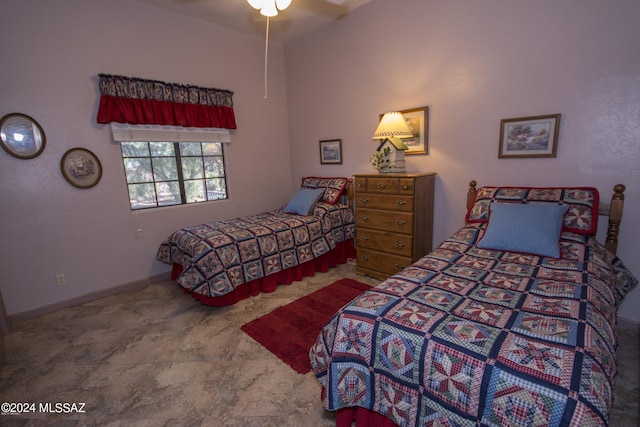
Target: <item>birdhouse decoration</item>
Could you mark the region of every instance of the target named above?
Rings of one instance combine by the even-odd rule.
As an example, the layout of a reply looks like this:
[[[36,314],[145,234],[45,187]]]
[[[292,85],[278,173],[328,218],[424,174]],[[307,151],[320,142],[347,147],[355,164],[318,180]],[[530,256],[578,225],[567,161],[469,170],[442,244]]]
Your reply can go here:
[[[405,171],[405,166],[404,151],[408,148],[404,142],[399,138],[393,138],[394,140],[386,138],[379,145],[375,153],[372,157],[372,165],[381,173],[401,173]]]
[[[409,147],[400,139],[413,137],[413,134],[409,128],[404,118],[400,112],[385,112],[372,138],[382,140],[376,151],[371,157],[371,164],[379,173],[401,173],[405,172],[405,151]]]

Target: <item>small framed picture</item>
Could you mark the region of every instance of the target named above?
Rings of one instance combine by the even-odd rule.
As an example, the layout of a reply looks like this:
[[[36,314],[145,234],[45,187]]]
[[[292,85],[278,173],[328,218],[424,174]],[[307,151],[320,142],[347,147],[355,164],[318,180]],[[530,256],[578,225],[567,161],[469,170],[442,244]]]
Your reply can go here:
[[[102,167],[98,158],[89,150],[82,148],[72,148],[63,154],[60,164],[61,172],[64,177],[72,186],[83,189],[94,187],[100,181],[102,174]]]
[[[405,110],[400,111],[413,134],[413,138],[404,138],[402,139],[408,148],[405,152],[406,155],[423,154],[428,154],[428,130],[429,126],[428,119],[429,108],[427,106]],[[381,120],[384,114],[380,114],[380,120]]]
[[[527,158],[556,157],[561,114],[546,115],[505,119],[501,120],[499,151],[498,158]]]
[[[342,140],[340,139],[334,139],[332,140],[323,140],[319,141],[320,153],[320,164],[342,164],[342,146],[341,148]]]

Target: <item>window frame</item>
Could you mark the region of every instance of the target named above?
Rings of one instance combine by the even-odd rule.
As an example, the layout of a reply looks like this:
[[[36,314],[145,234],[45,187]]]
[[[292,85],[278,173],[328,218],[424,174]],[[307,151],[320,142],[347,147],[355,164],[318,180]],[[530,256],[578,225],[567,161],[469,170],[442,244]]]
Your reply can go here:
[[[225,143],[218,141],[119,141],[130,209],[135,211],[210,202],[229,199],[227,176],[227,166],[225,156]],[[151,180],[139,181],[130,181],[130,174],[127,165],[127,159],[148,159]],[[154,159],[165,158],[174,159],[175,165],[176,179],[163,180],[159,179],[154,164]],[[175,203],[163,204],[159,201],[158,183],[177,183],[179,194],[179,201]],[[183,164],[184,158],[193,158],[200,159],[200,169],[202,173],[201,177],[193,178],[185,178]],[[140,184],[153,186],[153,198],[146,201],[135,198],[130,186]],[[218,157],[222,163],[221,167],[222,175],[207,177],[207,168],[206,158]],[[202,185],[202,194],[206,199],[189,201],[187,183],[200,181]],[[153,155],[152,143],[165,143],[172,144],[173,150],[173,155]],[[209,198],[210,191],[214,192],[219,190],[209,188],[208,181],[213,179],[221,180],[224,188],[224,197]],[[126,144],[146,144],[146,155],[126,155],[125,150]],[[199,144],[199,154],[183,153],[182,144]],[[205,144],[217,144],[220,154],[206,154]],[[151,204],[144,207],[145,202]]]

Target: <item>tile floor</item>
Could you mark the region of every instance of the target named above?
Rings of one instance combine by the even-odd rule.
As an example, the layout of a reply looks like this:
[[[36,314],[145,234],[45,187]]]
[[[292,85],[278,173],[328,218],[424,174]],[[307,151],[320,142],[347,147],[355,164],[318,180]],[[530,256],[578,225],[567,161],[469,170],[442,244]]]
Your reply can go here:
[[[375,285],[378,281],[355,275],[353,266],[343,265],[335,269],[287,286],[281,286],[273,293],[250,298],[230,307],[218,308],[206,307],[194,301],[169,280],[28,320],[12,326],[11,332],[5,338],[5,362],[0,372],[0,402],[57,403],[84,403],[84,413],[55,414],[38,412],[20,415],[0,415],[0,425],[5,426],[239,426],[306,426],[333,426],[333,415],[323,411],[319,399],[320,387],[312,373],[298,374],[240,330],[242,324],[343,277],[349,277]],[[637,329],[628,325],[620,328],[619,364],[620,370],[615,392],[616,400],[611,422],[611,427],[634,427],[638,425],[638,408],[640,360],[640,343]]]

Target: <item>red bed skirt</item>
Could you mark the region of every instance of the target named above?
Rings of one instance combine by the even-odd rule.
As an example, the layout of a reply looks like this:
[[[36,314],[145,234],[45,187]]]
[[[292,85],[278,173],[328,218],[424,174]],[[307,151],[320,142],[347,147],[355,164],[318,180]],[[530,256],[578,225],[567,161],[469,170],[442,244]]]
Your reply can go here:
[[[361,407],[346,407],[336,411],[335,427],[351,427],[355,421],[355,427],[397,427],[397,425],[384,415]],[[321,400],[324,393],[324,387],[322,387]]]
[[[381,414],[359,407],[349,407],[338,410],[336,414],[336,419],[335,423],[336,427],[351,427],[353,422],[355,422],[355,426],[378,427],[397,427],[397,425],[389,419]]]
[[[233,292],[220,296],[213,297],[200,294],[184,289],[185,293],[189,293],[203,304],[213,306],[225,306],[234,304],[243,299],[263,293],[270,293],[275,291],[278,285],[290,284],[294,281],[300,281],[302,278],[314,276],[315,272],[325,272],[339,264],[345,264],[349,258],[355,258],[356,254],[353,239],[339,243],[333,250],[313,260],[308,261],[302,264],[238,286]],[[181,264],[173,264],[171,275],[171,279],[175,281],[183,270]]]

